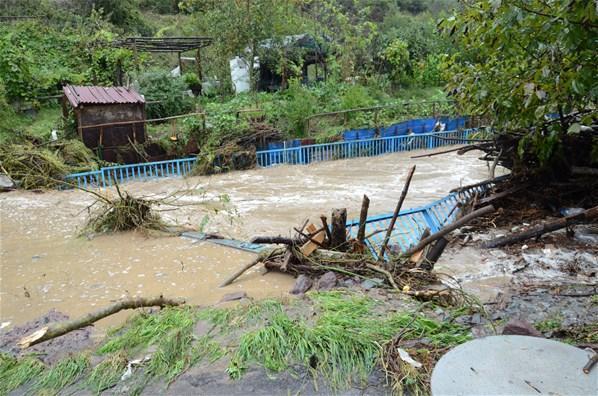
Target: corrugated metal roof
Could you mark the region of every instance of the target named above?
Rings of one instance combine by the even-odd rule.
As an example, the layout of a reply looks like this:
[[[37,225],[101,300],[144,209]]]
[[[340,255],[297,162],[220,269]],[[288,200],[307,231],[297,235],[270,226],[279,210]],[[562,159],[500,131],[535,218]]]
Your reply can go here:
[[[118,87],[84,86],[76,86],[68,85],[63,87],[63,92],[73,107],[77,107],[82,104],[122,104],[145,103],[144,98],[132,88]]]

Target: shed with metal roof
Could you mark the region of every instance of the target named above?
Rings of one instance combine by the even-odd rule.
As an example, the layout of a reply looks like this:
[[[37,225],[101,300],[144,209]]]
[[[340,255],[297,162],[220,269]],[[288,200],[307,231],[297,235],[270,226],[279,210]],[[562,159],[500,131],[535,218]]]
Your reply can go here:
[[[95,151],[104,159],[111,162],[137,162],[138,158],[122,158],[122,153],[131,150],[123,150],[123,146],[145,142],[145,98],[132,88],[122,87],[78,86],[68,85],[63,87],[63,111],[65,118],[74,117],[79,136],[87,147]]]

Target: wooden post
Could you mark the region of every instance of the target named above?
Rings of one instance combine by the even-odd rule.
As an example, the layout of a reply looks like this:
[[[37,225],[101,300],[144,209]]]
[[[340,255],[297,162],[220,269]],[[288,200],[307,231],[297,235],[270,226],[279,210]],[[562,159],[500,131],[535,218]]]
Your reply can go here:
[[[347,211],[345,207],[341,209],[335,209],[332,211],[331,220],[332,229],[331,234],[330,249],[336,249],[341,251],[345,251],[349,248],[346,243],[346,233]]]
[[[407,178],[400,197],[395,209],[394,213],[387,230],[385,238],[379,252],[378,259],[383,262],[384,259],[384,254],[386,249],[395,224],[401,208],[408,191],[410,183],[416,168],[415,164],[409,171]]]
[[[182,77],[183,74],[183,68],[181,56],[181,52],[177,52],[178,60],[179,72]]]
[[[202,92],[202,86],[201,84],[203,80],[202,69],[200,48],[197,48],[196,55],[195,57],[196,61],[197,72],[200,83],[199,89],[200,93],[201,96]]]
[[[365,238],[365,234],[366,224],[368,212],[370,201],[368,197],[364,194],[363,198],[362,203],[359,222],[359,228],[357,238],[359,242],[364,243]]]

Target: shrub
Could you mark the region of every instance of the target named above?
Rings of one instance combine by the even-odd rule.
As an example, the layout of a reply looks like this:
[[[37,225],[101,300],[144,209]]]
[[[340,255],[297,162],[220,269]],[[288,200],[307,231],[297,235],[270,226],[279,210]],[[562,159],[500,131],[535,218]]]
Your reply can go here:
[[[278,124],[281,129],[289,132],[294,136],[299,137],[305,135],[305,119],[316,112],[317,106],[317,102],[316,98],[311,91],[302,86],[298,80],[292,79],[286,93],[286,98],[282,103],[278,117]]]
[[[148,72],[140,76],[138,80],[138,87],[140,92],[145,95],[147,101],[161,101],[158,103],[147,104],[146,109],[148,118],[160,118],[187,113],[193,109],[193,100],[185,93],[186,89],[185,81],[181,78],[173,77],[167,72]]]

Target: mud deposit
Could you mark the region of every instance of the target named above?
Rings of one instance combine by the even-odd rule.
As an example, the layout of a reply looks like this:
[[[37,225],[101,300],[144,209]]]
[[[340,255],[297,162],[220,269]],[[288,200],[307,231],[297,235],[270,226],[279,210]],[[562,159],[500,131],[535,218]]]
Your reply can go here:
[[[216,288],[220,282],[251,259],[253,254],[177,237],[148,237],[135,232],[104,236],[81,235],[92,196],[82,191],[53,191],[42,193],[16,191],[0,195],[1,242],[0,253],[1,267],[0,322],[8,328],[36,318],[54,308],[72,317],[95,310],[125,296],[152,296],[160,294],[186,298],[190,304],[209,304],[219,301],[223,294],[244,289],[253,298],[286,295],[293,283],[292,277],[271,273],[265,275],[259,266],[225,289]],[[329,212],[333,208],[348,207],[350,218],[357,217],[362,195],[367,193],[371,199],[370,214],[391,212],[396,202],[409,165],[416,164],[417,168],[405,207],[414,207],[444,196],[454,187],[479,181],[487,177],[486,165],[472,153],[462,156],[450,155],[412,160],[408,157],[419,153],[412,152],[313,164],[308,166],[285,166],[204,177],[154,180],[123,185],[124,189],[138,196],[163,197],[172,194],[178,196],[177,206],[164,208],[163,217],[170,222],[197,228],[204,222],[206,231],[216,231],[242,240],[258,234],[286,234],[306,218]],[[128,313],[122,313],[96,323],[99,329],[121,322]],[[465,262],[452,268],[459,274],[479,271]]]

